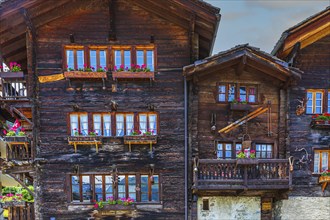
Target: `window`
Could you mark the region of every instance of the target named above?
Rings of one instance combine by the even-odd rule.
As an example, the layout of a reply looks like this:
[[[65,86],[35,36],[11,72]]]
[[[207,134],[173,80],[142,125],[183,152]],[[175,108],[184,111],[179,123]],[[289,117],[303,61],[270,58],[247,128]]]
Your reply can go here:
[[[330,154],[330,150],[328,149],[326,150],[315,150],[314,153],[314,173],[320,173],[326,170],[329,170],[330,168],[330,162],[329,158]]]
[[[140,66],[145,65],[147,65],[145,66],[151,70],[149,71],[154,71],[154,53],[153,49],[148,49],[138,48],[137,46],[136,51],[136,64]]]
[[[122,48],[117,48],[119,49],[114,48],[114,66],[116,66],[118,70],[122,64],[123,65],[125,69],[129,69],[131,66],[131,48],[129,47],[124,47]]]
[[[155,135],[156,133],[157,135],[157,115],[155,114],[149,114],[145,113],[147,114],[139,114],[139,131],[140,129],[141,133],[144,133],[148,131]]]
[[[96,134],[96,135],[101,136],[111,136],[111,115],[109,114],[93,114],[93,127]]]
[[[234,99],[238,99],[242,102],[253,103],[257,103],[257,86],[255,85],[245,85],[241,84],[225,83],[218,83],[217,88],[217,101],[220,102],[230,102],[234,100]]]
[[[71,175],[71,201],[76,202],[90,202],[94,200],[99,201],[101,200],[106,201],[108,197],[112,196],[116,199],[121,198],[131,198],[138,202],[159,202],[160,198],[159,194],[160,190],[159,175],[150,175],[119,174],[117,179],[115,182],[112,175],[92,174],[87,175]],[[116,185],[118,187],[113,187]]]
[[[307,97],[306,112],[308,114],[319,114],[323,112],[323,91],[321,90],[307,90]]]
[[[233,144],[234,143],[228,143],[216,142],[217,150],[217,158],[220,159],[232,159],[236,158],[236,152],[242,150],[242,145],[241,143],[237,143]]]
[[[74,114],[70,114],[70,126],[71,136],[74,136],[79,134],[84,136],[88,135],[88,117],[87,113],[78,113]]]
[[[256,144],[256,158],[273,158],[273,145],[271,144]]]
[[[72,185],[72,201],[77,202],[87,202],[91,201],[92,197],[91,185],[91,181],[90,176],[86,175],[82,175],[80,176],[73,176],[71,177]]]
[[[92,70],[95,71],[99,68],[102,68],[107,67],[107,58],[106,47],[103,48],[93,47],[91,49],[90,47],[89,56],[90,66],[95,68]]]
[[[141,202],[151,202],[149,201],[155,202],[159,201],[159,180],[158,175],[141,175]]]
[[[82,46],[77,46],[75,47],[66,47],[65,50],[66,60],[65,58],[67,68],[74,69],[83,69],[84,67],[85,62],[84,57],[84,47]]]

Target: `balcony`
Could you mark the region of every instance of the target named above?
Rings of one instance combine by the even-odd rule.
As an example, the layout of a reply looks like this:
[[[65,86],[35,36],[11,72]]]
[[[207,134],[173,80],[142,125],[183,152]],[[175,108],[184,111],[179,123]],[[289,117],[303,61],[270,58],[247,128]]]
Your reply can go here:
[[[19,161],[30,160],[32,159],[32,155],[30,141],[28,137],[24,136],[7,136],[3,138],[6,143],[7,161],[14,160]]]
[[[3,100],[15,100],[13,101],[22,100],[27,100],[27,91],[26,82],[24,78],[24,76],[22,72],[17,72],[15,73],[6,73],[6,75],[5,76],[3,72],[0,76],[1,80],[2,93],[1,95]]]
[[[273,191],[282,190],[286,191],[291,188],[292,180],[292,174],[290,170],[289,160],[285,159],[252,159],[250,163],[246,162],[238,163],[239,160],[231,159],[226,160],[220,159],[221,160],[213,159],[200,159],[194,169],[194,180],[193,189],[194,193],[203,195],[222,194],[234,194],[245,193],[251,191],[250,195],[257,195],[262,191]]]

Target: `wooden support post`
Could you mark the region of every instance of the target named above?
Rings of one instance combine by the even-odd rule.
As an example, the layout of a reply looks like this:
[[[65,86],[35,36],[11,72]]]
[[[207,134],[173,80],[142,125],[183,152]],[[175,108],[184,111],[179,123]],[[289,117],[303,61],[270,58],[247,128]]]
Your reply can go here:
[[[11,112],[15,112],[17,114],[26,121],[33,126],[33,123],[22,113],[17,109],[14,107],[10,107]]]
[[[116,0],[109,0],[109,41],[116,41],[116,37],[115,24],[115,18],[116,4]]]

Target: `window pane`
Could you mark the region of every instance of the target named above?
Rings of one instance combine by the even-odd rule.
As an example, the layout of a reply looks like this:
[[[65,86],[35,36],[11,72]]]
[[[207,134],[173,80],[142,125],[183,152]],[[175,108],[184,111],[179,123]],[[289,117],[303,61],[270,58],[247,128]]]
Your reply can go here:
[[[129,186],[128,187],[129,191],[128,196],[133,199],[136,200],[136,179],[135,175],[129,175],[128,178],[128,182]]]
[[[220,85],[218,88],[218,92],[221,93],[225,93],[226,91],[226,86],[224,85]]]
[[[97,201],[101,201],[99,200],[103,199],[103,189],[102,185],[103,181],[102,180],[102,176],[95,176],[95,198]]]
[[[125,68],[130,68],[131,66],[131,55],[130,50],[125,50],[124,53],[124,58]]]
[[[112,176],[108,175],[106,176],[105,177],[105,186],[106,200],[110,199],[108,198],[112,196],[113,198],[113,183]]]
[[[147,67],[152,71],[154,71],[154,54],[153,50],[147,50]]]
[[[82,190],[83,199],[84,203],[86,201],[91,201],[92,197],[91,185],[90,180],[90,176],[82,176],[82,188],[83,192]]]
[[[142,202],[149,201],[148,196],[148,175],[141,175],[141,200]]]
[[[142,134],[146,132],[147,130],[147,115],[145,114],[140,114],[139,117],[139,128]]]
[[[73,176],[71,177],[72,193],[72,200],[78,202],[76,201],[80,201],[80,197],[79,184],[80,186],[79,177],[77,176]]]
[[[149,116],[149,129],[152,134],[152,135],[156,135],[157,133],[157,116],[156,114],[152,114],[150,115]]]
[[[243,101],[247,101],[246,98],[246,87],[240,87],[240,100]]]
[[[84,51],[82,50],[78,50],[76,51],[77,55],[77,65],[78,69],[83,69],[84,67]]]
[[[152,196],[152,201],[159,201],[159,179],[158,175],[153,175],[153,179],[154,181],[152,185],[151,184]]]
[[[322,93],[318,92],[316,92],[316,99],[322,99]]]
[[[133,133],[134,127],[134,116],[133,114],[129,114],[127,115],[126,116],[126,135],[131,135],[132,131]]]
[[[98,136],[102,135],[101,124],[101,115],[99,114],[95,114],[94,113],[93,118],[94,131]]]
[[[67,50],[66,52],[67,64],[68,68],[75,69],[74,64],[74,54],[73,50]]]
[[[88,118],[87,114],[83,114],[81,115],[80,116],[80,130],[83,136],[84,134],[84,136],[88,135]]]
[[[97,66],[97,61],[96,50],[90,50],[90,66],[95,68],[96,70]]]
[[[235,98],[235,85],[233,84],[229,84],[228,99],[229,102],[233,101]]]
[[[242,144],[238,144],[237,142],[236,147],[236,151],[238,151],[242,150]]]
[[[126,191],[125,187],[126,183],[126,179],[124,175],[119,175],[118,178],[118,197],[121,198],[126,198]]]
[[[327,170],[329,169],[328,166],[328,152],[322,152],[322,163],[321,167],[322,166],[321,168],[322,172]]]
[[[101,50],[99,51],[100,61],[99,60],[101,68],[103,68],[107,66],[106,63],[106,51],[105,50]]]
[[[219,94],[219,101],[221,102],[225,102],[226,100],[226,95],[224,94]]]
[[[75,115],[71,114],[70,117],[71,134],[71,136],[79,135],[78,134],[78,115]]]
[[[217,153],[217,158],[218,158],[222,159],[223,157],[223,152],[218,150]]]
[[[120,114],[117,114],[116,117],[116,136],[123,136],[124,134],[124,115]]]
[[[319,152],[315,152],[314,155],[314,173],[320,173],[319,165],[320,163],[319,159],[320,161],[320,156]]]
[[[115,65],[117,68],[118,69],[119,69],[121,64],[122,64],[121,59],[121,51],[119,50],[115,50]]]
[[[103,116],[103,128],[104,134],[102,135],[107,136],[111,136],[111,116],[110,114],[106,114],[104,115]]]
[[[141,65],[140,66],[144,64],[145,64],[144,61],[144,51],[142,50],[138,50],[136,51],[137,61],[137,65]]]

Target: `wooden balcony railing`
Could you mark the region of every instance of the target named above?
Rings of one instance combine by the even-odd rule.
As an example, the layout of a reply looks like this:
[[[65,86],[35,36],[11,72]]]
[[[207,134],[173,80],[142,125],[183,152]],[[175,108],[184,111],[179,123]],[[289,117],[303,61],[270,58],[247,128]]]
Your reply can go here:
[[[221,159],[199,159],[194,168],[194,183],[193,188],[195,192],[202,191],[211,191],[234,190],[273,190],[290,189],[292,182],[292,174],[290,171],[290,165],[288,159],[255,159],[249,163],[250,162],[237,163],[238,160],[234,159],[225,160]]]
[[[31,160],[32,158],[32,154],[30,142],[29,138],[25,136],[6,136],[4,139],[5,143],[6,141],[7,160],[22,160],[20,161],[27,160]]]
[[[27,99],[27,92],[26,81],[21,79],[16,79],[6,80],[2,79],[1,81],[2,91],[2,99],[10,100],[14,100]]]

